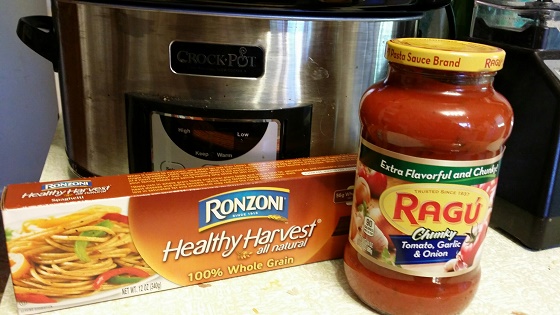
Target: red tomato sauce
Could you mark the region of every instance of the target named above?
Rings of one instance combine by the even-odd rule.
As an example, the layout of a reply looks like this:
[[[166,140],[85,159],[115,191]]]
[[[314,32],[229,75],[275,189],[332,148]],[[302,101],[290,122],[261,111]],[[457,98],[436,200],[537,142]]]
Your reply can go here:
[[[480,74],[465,74],[452,83],[447,83],[430,77],[419,75],[412,75],[413,67],[392,63],[388,81],[370,87],[364,96],[360,111],[363,129],[362,137],[376,145],[393,151],[419,157],[452,160],[472,160],[494,157],[502,151],[502,145],[511,133],[513,114],[507,100],[492,88],[492,79],[480,80]],[[412,93],[414,93],[414,100],[410,99]],[[442,71],[429,71],[435,74]]]
[[[388,270],[378,266],[359,255],[351,245],[347,244],[344,254],[345,271],[348,282],[361,300],[369,306],[377,310],[383,310],[388,314],[424,314],[428,315],[439,314],[459,314],[468,306],[474,297],[480,282],[481,272],[480,267],[474,271],[458,277],[436,278],[418,277],[405,275]]]

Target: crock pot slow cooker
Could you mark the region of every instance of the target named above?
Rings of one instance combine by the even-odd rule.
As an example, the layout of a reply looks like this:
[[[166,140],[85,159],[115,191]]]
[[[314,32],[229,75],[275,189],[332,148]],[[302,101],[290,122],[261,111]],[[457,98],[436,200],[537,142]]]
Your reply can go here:
[[[131,0],[97,1],[52,0],[52,17],[24,17],[19,21],[18,34],[24,43],[52,62],[59,75],[67,155],[73,170],[80,176],[109,175],[210,165],[348,153],[357,151],[359,135],[358,110],[359,99],[366,87],[386,76],[387,66],[383,54],[386,41],[391,38],[417,36],[419,20],[425,11],[450,4],[442,0],[380,1],[358,0],[228,1]]]

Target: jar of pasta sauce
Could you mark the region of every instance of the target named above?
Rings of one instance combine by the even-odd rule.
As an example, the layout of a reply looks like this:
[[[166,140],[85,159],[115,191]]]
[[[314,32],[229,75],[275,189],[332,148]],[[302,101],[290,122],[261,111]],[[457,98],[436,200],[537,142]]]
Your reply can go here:
[[[457,314],[462,312],[474,297],[481,277],[480,262],[481,248],[488,228],[504,144],[513,127],[513,113],[508,101],[493,89],[493,78],[504,62],[505,52],[495,47],[462,41],[422,38],[391,39],[387,44],[386,57],[389,62],[389,73],[385,80],[370,87],[361,98],[360,115],[362,127],[360,149],[356,175],[349,241],[344,253],[345,272],[350,285],[360,299],[376,311],[386,314]]]

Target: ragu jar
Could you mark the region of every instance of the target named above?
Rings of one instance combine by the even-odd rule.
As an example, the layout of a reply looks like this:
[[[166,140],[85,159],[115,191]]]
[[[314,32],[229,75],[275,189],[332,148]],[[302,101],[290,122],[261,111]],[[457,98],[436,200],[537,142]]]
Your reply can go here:
[[[513,113],[508,101],[493,89],[493,78],[504,62],[505,52],[495,47],[462,41],[422,38],[391,39],[387,44],[386,57],[389,62],[389,73],[385,80],[370,87],[361,98],[360,113],[362,129],[348,244],[344,253],[344,267],[349,284],[361,300],[375,310],[384,314],[459,314],[468,306],[477,291],[481,275],[480,254],[490,218],[504,144],[513,127]]]

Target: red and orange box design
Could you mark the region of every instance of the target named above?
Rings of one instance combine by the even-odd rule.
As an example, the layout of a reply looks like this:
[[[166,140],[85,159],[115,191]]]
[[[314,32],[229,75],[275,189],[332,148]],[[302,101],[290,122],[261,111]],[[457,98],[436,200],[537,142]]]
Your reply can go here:
[[[2,202],[2,212],[15,294],[20,314],[31,314],[191,285],[342,257],[343,248],[347,240],[357,157],[353,154],[340,155],[147,173],[68,180],[56,182],[18,184],[5,187]]]

